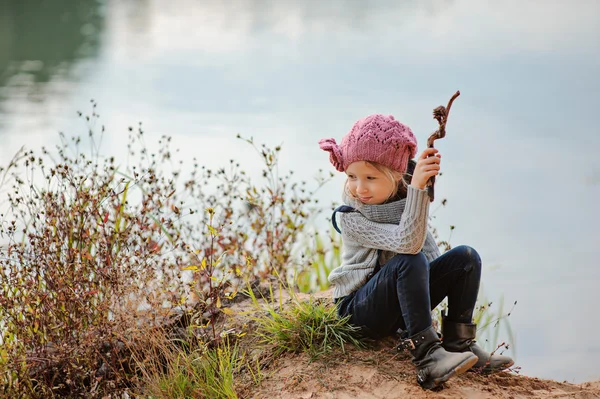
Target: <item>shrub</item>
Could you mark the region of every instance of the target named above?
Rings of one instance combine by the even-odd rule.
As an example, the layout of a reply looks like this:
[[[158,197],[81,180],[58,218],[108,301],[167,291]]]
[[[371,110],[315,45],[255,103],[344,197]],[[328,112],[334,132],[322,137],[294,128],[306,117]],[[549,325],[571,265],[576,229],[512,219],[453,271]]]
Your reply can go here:
[[[227,167],[214,170],[198,165],[195,159],[189,168],[175,158],[170,138],[162,137],[157,153],[151,153],[145,145],[142,125],[130,130],[127,164],[112,157],[103,157],[100,152],[104,127],[98,127],[97,105],[92,101],[92,115],[80,115],[90,132],[87,137],[61,138],[61,144],[54,150],[21,150],[6,169],[0,170],[9,208],[2,214],[0,234],[7,244],[0,249],[0,394],[11,397],[59,397],[99,396],[130,384],[136,371],[123,359],[134,336],[155,325],[161,325],[177,310],[184,320],[213,328],[197,330],[205,341],[218,338],[214,326],[223,301],[233,299],[242,284],[293,274],[311,261],[311,254],[296,248],[308,221],[319,212],[313,194],[304,182],[294,183],[291,172],[280,177],[276,163],[280,148],[257,147],[251,138],[245,140],[258,151],[264,163],[264,183],[255,184],[232,159]],[[319,178],[316,189],[326,180]]]

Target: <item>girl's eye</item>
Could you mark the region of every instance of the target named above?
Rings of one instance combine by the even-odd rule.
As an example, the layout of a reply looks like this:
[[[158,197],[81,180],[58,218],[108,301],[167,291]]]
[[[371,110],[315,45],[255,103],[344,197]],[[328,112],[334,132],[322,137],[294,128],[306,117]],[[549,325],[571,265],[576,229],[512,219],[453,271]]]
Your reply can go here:
[[[356,177],[352,175],[348,175],[348,177],[350,180],[354,180]]]
[[[376,178],[377,177],[372,177],[370,176],[366,178],[369,180],[375,180]]]

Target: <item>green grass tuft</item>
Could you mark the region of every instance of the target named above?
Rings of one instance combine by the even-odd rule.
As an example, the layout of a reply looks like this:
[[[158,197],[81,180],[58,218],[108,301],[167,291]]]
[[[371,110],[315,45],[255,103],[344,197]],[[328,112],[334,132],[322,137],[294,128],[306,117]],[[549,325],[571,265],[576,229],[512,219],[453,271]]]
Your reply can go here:
[[[174,346],[163,347],[162,356],[167,362],[161,367],[146,367],[145,372],[146,390],[150,393],[149,397],[153,399],[181,398],[190,399],[210,398],[219,399],[238,399],[234,376],[240,373],[242,368],[252,368],[245,359],[244,355],[240,353],[238,347],[226,341],[217,347],[204,350],[197,350],[191,353],[186,353]],[[260,374],[260,369],[250,371],[254,374]]]
[[[345,345],[349,343],[358,347],[364,347],[364,342],[359,336],[357,327],[348,324],[348,317],[343,318],[339,317],[335,306],[324,301],[312,298],[307,301],[300,301],[294,296],[290,305],[284,308],[281,304],[277,305],[271,300],[262,305],[251,290],[249,294],[256,308],[262,311],[259,316],[254,316],[253,320],[257,323],[257,329],[255,333],[259,338],[260,342],[272,347],[276,356],[286,352],[298,353],[303,352],[307,353],[312,360],[329,353],[335,348],[339,348],[345,353]]]

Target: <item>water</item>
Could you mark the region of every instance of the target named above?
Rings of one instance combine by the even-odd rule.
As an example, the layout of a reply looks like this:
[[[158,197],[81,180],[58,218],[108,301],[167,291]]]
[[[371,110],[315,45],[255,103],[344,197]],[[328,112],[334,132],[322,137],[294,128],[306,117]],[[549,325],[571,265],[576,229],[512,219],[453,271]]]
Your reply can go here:
[[[59,142],[57,132],[82,135],[87,131],[75,111],[88,111],[90,98],[97,100],[102,123],[108,128],[103,147],[107,153],[124,154],[128,127],[142,121],[150,142],[164,134],[171,135],[183,158],[197,157],[204,165],[221,166],[230,158],[238,159],[251,173],[259,172],[259,161],[235,135],[239,133],[270,145],[283,144],[282,169],[294,169],[300,177],[310,179],[318,169],[333,170],[315,141],[326,136],[341,139],[355,120],[374,112],[392,114],[413,128],[422,146],[435,127],[430,110],[446,101],[458,88],[462,94],[452,108],[447,137],[436,144],[443,155],[443,175],[435,188],[439,199],[448,198],[448,206],[436,211],[434,223],[447,239],[450,225],[456,225],[450,242],[471,245],[479,251],[485,264],[483,290],[486,296],[497,303],[502,296],[506,306],[519,301],[509,319],[516,338],[517,363],[526,375],[578,382],[600,378],[600,342],[595,338],[600,326],[597,309],[600,247],[598,199],[600,192],[600,162],[596,154],[600,139],[596,117],[600,102],[600,26],[600,3],[593,1],[476,2],[472,1],[341,2],[233,1],[225,3],[176,0],[168,3],[148,0],[110,1],[80,0],[75,7],[71,1],[3,0],[0,4],[0,162],[5,165],[21,145],[37,148]],[[341,175],[319,193],[325,203],[339,201]]]

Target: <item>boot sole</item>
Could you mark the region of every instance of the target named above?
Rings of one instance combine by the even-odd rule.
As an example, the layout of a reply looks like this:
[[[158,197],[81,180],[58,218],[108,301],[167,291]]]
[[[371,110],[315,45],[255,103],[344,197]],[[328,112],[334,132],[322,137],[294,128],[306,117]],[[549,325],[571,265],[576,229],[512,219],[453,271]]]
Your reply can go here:
[[[425,384],[424,388],[429,389],[433,389],[439,386],[455,375],[459,375],[464,373],[476,364],[478,360],[477,356],[473,355],[473,357],[466,360],[460,364],[455,368],[445,375],[431,381],[427,384]]]
[[[469,370],[475,373],[487,374],[491,374],[496,372],[500,372],[509,368],[513,366],[514,365],[514,361],[510,361],[512,362],[505,363],[499,366],[494,368],[490,367],[487,365],[480,367],[474,367]]]

